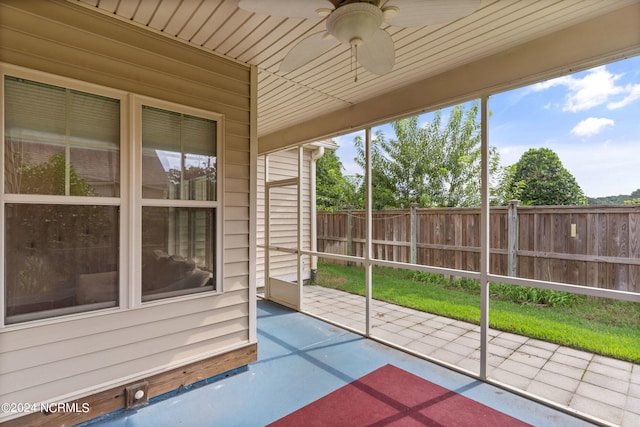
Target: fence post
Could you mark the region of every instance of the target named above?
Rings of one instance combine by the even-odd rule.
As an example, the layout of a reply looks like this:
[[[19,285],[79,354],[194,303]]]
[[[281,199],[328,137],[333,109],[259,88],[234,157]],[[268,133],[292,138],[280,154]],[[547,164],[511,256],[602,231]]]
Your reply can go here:
[[[350,206],[347,213],[347,255],[351,256],[353,253],[353,230],[352,232],[353,225],[353,210]],[[349,260],[348,265],[350,266],[353,264]]]
[[[417,209],[418,203],[411,203],[410,206],[410,264],[417,264]]]
[[[519,200],[510,200],[508,203],[508,240],[507,244],[508,258],[508,270],[507,274],[514,277],[517,276],[517,260],[518,238],[518,218],[517,207],[520,202]]]

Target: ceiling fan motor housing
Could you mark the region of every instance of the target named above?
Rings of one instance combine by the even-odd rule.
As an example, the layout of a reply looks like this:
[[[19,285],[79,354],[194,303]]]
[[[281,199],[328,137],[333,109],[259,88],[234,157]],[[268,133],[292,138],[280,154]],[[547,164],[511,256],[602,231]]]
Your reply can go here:
[[[367,42],[379,28],[383,20],[383,13],[381,9],[373,4],[361,2],[347,4],[337,8],[328,16],[326,21],[327,31],[342,43],[354,45],[360,45]]]

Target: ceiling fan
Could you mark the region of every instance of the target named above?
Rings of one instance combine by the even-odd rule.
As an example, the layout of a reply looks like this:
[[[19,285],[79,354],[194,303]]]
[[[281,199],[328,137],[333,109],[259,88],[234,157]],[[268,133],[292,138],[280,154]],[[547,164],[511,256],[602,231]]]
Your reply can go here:
[[[409,27],[424,26],[449,22],[474,12],[480,5],[481,0],[279,0],[239,0],[239,7],[247,11],[266,15],[296,18],[326,18],[326,31],[313,34],[303,39],[288,52],[280,65],[280,71],[285,72],[293,71],[304,65],[339,43],[349,46],[352,50],[352,57],[367,70],[373,74],[382,75],[391,71],[395,63],[395,48],[390,34],[380,26],[384,23],[399,27]]]

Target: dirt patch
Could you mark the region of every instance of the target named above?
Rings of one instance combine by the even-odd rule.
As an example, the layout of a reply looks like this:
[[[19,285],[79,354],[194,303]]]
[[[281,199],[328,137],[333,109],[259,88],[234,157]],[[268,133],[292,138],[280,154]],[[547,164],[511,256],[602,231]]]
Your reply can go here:
[[[342,277],[334,277],[330,278],[325,278],[325,280],[328,284],[333,285],[341,285],[345,284],[348,280],[346,278]]]

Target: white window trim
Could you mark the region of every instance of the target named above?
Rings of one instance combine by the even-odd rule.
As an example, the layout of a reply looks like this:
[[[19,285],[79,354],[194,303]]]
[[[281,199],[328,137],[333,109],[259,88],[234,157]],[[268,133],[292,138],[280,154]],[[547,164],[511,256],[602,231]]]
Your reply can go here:
[[[0,127],[3,136],[0,151],[1,170],[0,177],[0,225],[4,230],[5,222],[4,213],[6,203],[61,204],[76,205],[80,204],[116,206],[120,207],[119,218],[120,224],[126,223],[128,219],[129,204],[128,161],[126,157],[129,109],[128,96],[127,92],[94,84],[76,80],[9,64],[0,63],[0,97],[2,104],[2,112],[0,119]],[[4,106],[4,88],[5,76],[11,76],[89,93],[119,100],[120,104],[120,197],[90,197],[42,195],[5,194],[5,175]],[[124,273],[128,267],[128,258],[122,249],[127,245],[128,236],[120,226],[119,245],[119,274],[120,294],[117,306],[94,311],[79,311],[54,317],[29,320],[26,314],[22,322],[9,325],[5,325],[4,277],[5,255],[5,238],[0,239],[0,272],[2,292],[0,292],[0,329],[5,330],[13,330],[31,326],[36,326],[55,323],[80,317],[92,317],[99,314],[113,313],[127,308],[125,295],[128,291]]]
[[[142,254],[140,249],[142,245],[142,208],[151,206],[156,207],[175,207],[210,208],[215,209],[216,218],[215,255],[214,261],[216,265],[215,280],[215,289],[209,291],[179,295],[142,302],[142,286],[134,286],[130,295],[130,303],[132,308],[168,304],[223,293],[223,212],[224,140],[224,115],[200,109],[140,95],[132,95],[131,107],[133,120],[132,125],[132,141],[136,142],[130,146],[130,157],[134,162],[134,175],[131,180],[133,215],[135,219],[129,225],[133,227],[130,231],[132,250],[130,259],[131,265],[131,283],[142,283]],[[216,201],[211,201],[153,199],[142,198],[142,106],[148,106],[179,113],[216,121]]]
[[[223,207],[224,187],[224,151],[225,119],[224,115],[196,108],[135,94],[125,91],[0,62],[0,129],[4,137],[0,149],[0,227],[4,228],[4,212],[6,203],[61,204],[87,204],[120,206],[119,255],[119,300],[117,306],[90,311],[80,311],[49,318],[28,320],[28,315],[23,322],[5,325],[5,270],[5,238],[0,238],[0,329],[0,333],[112,314],[148,306],[178,303],[186,300],[209,297],[223,293],[224,211]],[[120,197],[91,197],[44,195],[4,194],[4,152],[5,148],[4,133],[4,76],[17,77],[120,100]],[[215,208],[216,216],[216,237],[215,241],[216,285],[215,290],[156,300],[142,303],[141,276],[141,206],[177,206]],[[216,201],[184,201],[141,199],[141,108],[142,104],[217,121],[217,140]]]

